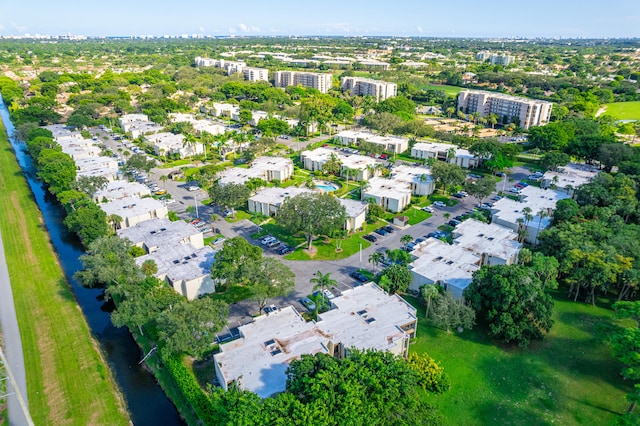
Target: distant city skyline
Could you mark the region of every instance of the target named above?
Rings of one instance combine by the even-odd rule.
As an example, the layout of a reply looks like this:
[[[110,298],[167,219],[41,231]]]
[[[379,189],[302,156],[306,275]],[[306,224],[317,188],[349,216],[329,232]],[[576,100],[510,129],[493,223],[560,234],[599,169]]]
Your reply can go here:
[[[180,3],[159,0],[92,2],[73,0],[57,3],[39,0],[4,5],[0,23],[0,35],[21,35],[27,34],[106,36],[168,35],[173,36],[200,34],[207,36],[273,36],[277,35],[360,36],[490,37],[527,37],[604,38],[640,37],[640,0],[611,0],[605,3],[587,0],[571,5],[561,1],[541,0],[531,3],[496,0],[484,3],[466,0],[445,4],[441,1],[401,0],[392,3],[379,0],[361,0],[347,1],[329,0],[319,3],[246,0],[242,2],[221,2],[215,5],[203,0]]]

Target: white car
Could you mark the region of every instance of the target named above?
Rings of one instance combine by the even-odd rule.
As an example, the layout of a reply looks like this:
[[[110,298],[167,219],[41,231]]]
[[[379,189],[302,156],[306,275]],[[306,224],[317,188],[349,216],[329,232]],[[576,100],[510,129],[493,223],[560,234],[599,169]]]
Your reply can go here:
[[[196,191],[200,189],[200,187],[196,186],[190,186],[186,189],[191,192],[193,191]]]
[[[446,203],[445,203],[441,201],[436,201],[432,203],[434,204],[433,205],[437,207],[445,207],[447,206]]]
[[[521,191],[520,189],[516,187],[511,187],[513,188],[508,189],[508,192],[515,193],[515,194],[519,194]]]

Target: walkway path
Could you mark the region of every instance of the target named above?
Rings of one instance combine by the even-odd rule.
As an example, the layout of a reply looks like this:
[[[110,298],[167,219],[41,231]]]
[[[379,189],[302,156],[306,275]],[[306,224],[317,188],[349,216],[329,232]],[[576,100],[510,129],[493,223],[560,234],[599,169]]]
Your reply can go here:
[[[1,232],[0,235],[0,324],[2,328],[4,342],[7,361],[24,401],[27,402],[27,394],[26,377],[21,339],[16,314],[11,286]],[[15,394],[7,397],[8,415],[10,425],[22,425],[27,423],[18,399]],[[9,380],[7,383],[7,395],[16,391],[12,386]]]

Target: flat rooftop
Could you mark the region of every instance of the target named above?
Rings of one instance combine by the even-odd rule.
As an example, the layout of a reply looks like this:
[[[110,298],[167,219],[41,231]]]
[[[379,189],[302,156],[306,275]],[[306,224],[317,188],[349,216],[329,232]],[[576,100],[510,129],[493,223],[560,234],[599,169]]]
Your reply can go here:
[[[412,148],[412,150],[420,151],[424,151],[438,153],[447,153],[452,147],[455,151],[455,156],[458,157],[474,158],[476,157],[466,149],[460,148],[452,144],[441,143],[433,142],[420,142],[415,144]],[[452,129],[456,129],[453,126]]]
[[[166,208],[162,203],[152,198],[127,197],[110,201],[107,203],[99,203],[100,208],[108,215],[114,214],[123,218],[136,217],[146,214],[150,212]]]
[[[241,387],[253,391],[263,398],[286,389],[286,370],[290,362],[300,358],[302,354],[328,353],[329,342],[355,348],[386,350],[395,346],[398,340],[405,338],[406,334],[400,327],[416,321],[416,310],[397,295],[389,296],[374,284],[370,283],[344,292],[343,295],[332,300],[334,309],[319,315],[317,322],[306,322],[291,305],[271,313],[254,318],[253,322],[239,328],[242,338],[220,345],[221,352],[214,356],[226,383],[239,379]]]
[[[151,192],[147,186],[137,182],[130,182],[122,180],[116,180],[108,183],[104,189],[98,191],[94,194],[94,198],[100,202],[104,199],[111,200],[135,196],[140,198],[146,195],[150,195]]]
[[[380,163],[373,158],[366,156],[355,154],[346,155],[339,151],[332,149],[324,148],[320,147],[310,151],[302,151],[301,156],[312,161],[323,164],[331,159],[331,156],[334,155],[343,167],[360,170],[365,169],[369,166],[374,166]]]
[[[379,177],[375,177],[368,180],[369,186],[365,191],[366,194],[374,195],[384,197],[389,197],[390,195],[405,194],[411,194],[412,191],[407,182],[399,181]]]
[[[504,259],[509,259],[516,255],[522,247],[522,244],[517,241],[518,234],[511,229],[495,224],[489,224],[473,219],[469,219],[464,221],[455,228],[454,233],[454,244],[478,255],[487,254]]]
[[[563,199],[572,198],[564,191],[558,191],[550,189],[543,189],[531,186],[529,186],[521,190],[520,195],[520,201],[516,201],[505,197],[495,203],[491,209],[495,217],[510,223],[516,223],[518,218],[523,218],[525,213],[523,212],[524,208],[529,207],[534,218],[529,222],[529,226],[536,226],[540,219],[538,215],[541,210],[548,214],[554,210],[557,202]],[[542,219],[541,229],[545,227],[550,223],[550,217],[546,217]]]
[[[285,188],[275,187],[265,188],[250,198],[252,201],[276,206],[280,206],[286,198],[293,197],[303,193],[311,193],[315,191],[306,188],[290,187]]]
[[[340,204],[344,206],[346,210],[348,217],[355,217],[359,216],[362,212],[366,210],[367,206],[366,202],[342,198],[338,198]]]
[[[142,243],[148,247],[172,248],[190,237],[202,233],[193,226],[183,221],[172,222],[167,219],[158,218],[141,222],[132,227],[121,229],[117,231],[118,236],[130,240],[134,245]]]
[[[569,186],[576,188],[589,182],[599,173],[599,170],[595,167],[585,164],[571,163],[565,166],[558,167],[556,171],[549,171],[545,172],[543,179],[555,184],[558,189],[563,189]],[[554,178],[557,178],[556,182],[553,182]]]
[[[390,179],[400,182],[404,182],[408,184],[416,183],[417,184],[433,182],[433,178],[431,176],[431,169],[423,167],[402,166],[395,166],[390,174]]]
[[[443,282],[464,290],[471,282],[473,272],[479,269],[481,261],[481,257],[460,246],[452,245],[435,238],[430,238],[419,244],[411,253],[416,259],[410,264],[410,268],[413,273],[423,276],[434,282]]]
[[[211,268],[215,260],[215,256],[216,252],[209,246],[198,249],[189,243],[170,246],[165,246],[154,252],[134,259],[139,266],[147,260],[153,260],[157,266],[157,276],[161,276],[166,275],[172,283],[194,280],[211,274]]]

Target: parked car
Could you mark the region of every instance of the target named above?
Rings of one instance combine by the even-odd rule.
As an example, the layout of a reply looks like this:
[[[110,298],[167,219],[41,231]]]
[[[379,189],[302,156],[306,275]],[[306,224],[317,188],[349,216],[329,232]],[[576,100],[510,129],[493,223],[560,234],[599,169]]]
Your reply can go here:
[[[432,207],[428,206],[424,207],[423,206],[422,210],[429,213],[433,213],[434,211],[434,209]]]
[[[350,274],[351,277],[358,281],[363,283],[369,281],[369,280],[366,276],[359,272],[354,272]]]
[[[433,205],[437,207],[446,207],[447,205],[447,204],[441,201],[437,201],[433,202]]]
[[[413,242],[409,243],[404,247],[404,249],[405,251],[410,252],[414,250],[417,244],[416,244]]]
[[[425,238],[421,237],[419,239],[418,237],[415,241],[416,244],[419,244],[425,241]]]
[[[274,247],[282,242],[278,241],[280,240],[274,239],[276,240],[270,241],[270,242],[266,244],[266,246],[272,248],[270,247]]]
[[[453,219],[449,221],[446,223],[450,226],[455,227],[461,223],[460,221]]]
[[[162,195],[166,194],[166,190],[162,189],[163,190],[159,190],[155,191],[154,195]]]
[[[272,236],[267,236],[261,240],[261,244],[266,245],[267,245],[273,241],[274,241],[278,240],[274,237]]]
[[[292,251],[293,249],[285,244],[277,249],[277,253],[280,255],[284,255]]]
[[[196,186],[189,186],[187,189],[189,192],[196,191],[200,189],[200,187]]]
[[[299,300],[299,301],[303,306],[309,310],[313,310],[316,308],[316,304],[310,299],[308,297],[304,297]]]
[[[389,233],[393,233],[394,231],[393,227],[389,225],[385,226],[383,226],[383,229]]]
[[[269,314],[269,313],[277,311],[277,307],[273,304],[264,307],[263,310],[266,313],[264,314]]]
[[[201,229],[201,233],[207,233],[212,232],[212,228],[209,227]]]
[[[220,238],[215,239],[212,244],[222,244],[225,240],[226,242],[226,238],[222,237],[218,237]]]
[[[513,187],[509,189],[506,191],[513,193],[518,194],[522,191],[520,189],[516,187]]]
[[[507,176],[506,173],[502,172],[500,172],[496,173],[497,178],[498,177],[502,177],[503,178]]]
[[[382,228],[379,228],[374,231],[374,232],[382,236],[384,236],[388,233],[387,232],[386,230]]]
[[[460,192],[458,192],[452,195],[455,197],[458,198],[464,198],[464,194],[463,196]]]
[[[368,241],[372,242],[376,242],[377,240],[377,239],[374,235],[370,234],[368,234],[361,237]]]
[[[330,290],[326,289],[324,289],[323,292],[324,296],[328,299],[332,299],[336,297]]]

